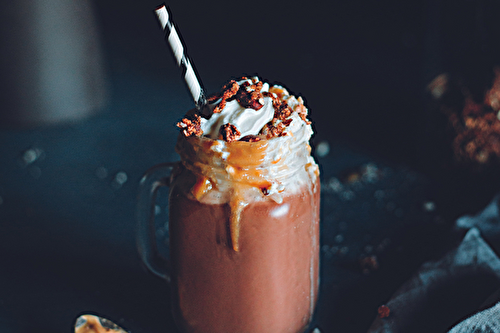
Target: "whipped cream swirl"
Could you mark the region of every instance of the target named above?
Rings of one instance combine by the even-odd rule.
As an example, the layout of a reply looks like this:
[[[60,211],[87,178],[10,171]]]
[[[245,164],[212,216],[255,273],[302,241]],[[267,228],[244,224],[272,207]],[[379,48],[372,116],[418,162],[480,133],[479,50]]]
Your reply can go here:
[[[176,147],[185,168],[198,177],[198,182],[194,187],[196,193],[191,190],[196,199],[208,203],[222,203],[229,202],[236,192],[241,199],[246,202],[271,199],[279,203],[283,201],[283,196],[295,193],[307,186],[311,191],[319,175],[319,169],[310,153],[309,141],[313,133],[310,123],[306,118],[307,111],[301,97],[291,96],[284,87],[264,83],[260,92],[265,92],[261,109],[248,108],[242,105],[235,99],[227,101],[221,112],[214,112],[208,119],[201,116],[201,128],[204,136],[180,136]],[[250,136],[258,136],[260,140],[255,142],[235,141],[228,142],[220,139],[219,128],[228,123],[234,125],[240,133],[240,137]],[[286,118],[276,116],[273,98],[285,103],[291,110]],[[269,137],[265,133],[266,126],[279,126],[283,121],[284,129],[279,136]],[[237,82],[240,89],[244,89],[244,83],[256,84],[258,77]],[[220,103],[220,99],[209,106],[213,109]]]
[[[249,135],[257,135],[265,125],[273,119],[274,115],[274,110],[271,97],[264,97],[264,106],[258,110],[251,108],[246,108],[240,104],[237,100],[228,101],[221,112],[212,114],[209,119],[201,118],[201,128],[203,131],[204,135],[213,139],[217,139],[219,134],[219,130],[222,125],[229,123],[236,126],[236,127],[241,133],[241,137]],[[268,92],[269,87],[269,83],[264,83],[261,92]],[[208,106],[212,110],[220,101],[220,99]],[[245,82],[253,83],[249,80],[242,80],[237,83],[240,85]]]

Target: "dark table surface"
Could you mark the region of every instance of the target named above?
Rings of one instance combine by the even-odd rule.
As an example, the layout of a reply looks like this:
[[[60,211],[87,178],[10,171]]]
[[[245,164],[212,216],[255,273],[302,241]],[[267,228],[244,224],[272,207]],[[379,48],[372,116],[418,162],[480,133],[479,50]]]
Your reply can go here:
[[[321,169],[322,194],[321,225],[321,278],[320,297],[313,325],[325,332],[365,332],[377,315],[377,310],[423,262],[440,257],[452,241],[449,232],[455,218],[465,213],[473,213],[485,206],[495,191],[494,186],[480,194],[469,192],[478,187],[467,179],[457,183],[456,176],[427,160],[434,146],[426,141],[425,82],[432,72],[433,55],[424,52],[431,42],[426,21],[430,14],[425,2],[407,7],[389,4],[397,13],[368,6],[358,12],[354,5],[337,6],[334,17],[341,21],[328,21],[325,11],[307,9],[302,15],[312,23],[302,50],[293,56],[281,48],[274,48],[270,56],[285,59],[277,64],[262,57],[228,59],[228,49],[213,49],[216,55],[205,56],[211,45],[205,34],[217,36],[225,32],[223,24],[215,24],[209,32],[185,27],[205,17],[200,11],[187,16],[187,4],[172,4],[178,22],[184,22],[184,35],[208,91],[215,91],[232,75],[257,72],[266,78],[281,81],[307,98],[317,133],[313,140],[314,152]],[[108,103],[100,112],[77,123],[20,127],[1,126],[0,135],[0,331],[5,332],[70,332],[74,319],[83,312],[101,313],[135,333],[175,332],[169,312],[169,291],[166,283],[145,270],[141,264],[135,245],[135,211],[138,182],[148,168],[159,163],[178,160],[174,147],[177,130],[174,124],[192,104],[150,11],[157,3],[140,4],[130,1],[118,9],[110,1],[95,4],[102,27],[109,86]],[[157,201],[159,221],[165,218],[165,198]],[[333,32],[324,44],[321,36],[309,34],[322,29]],[[371,29],[358,30],[356,25],[369,18]],[[238,47],[238,34],[231,29],[231,47]],[[165,228],[159,224],[158,238],[165,241]],[[290,34],[302,37],[300,29],[294,25]],[[274,38],[263,40],[264,47],[272,47]],[[286,13],[294,13],[302,7],[298,4]],[[337,26],[348,29],[343,33],[333,29]],[[221,16],[232,12],[224,6]],[[295,38],[284,38],[283,43],[291,43]],[[316,52],[319,42],[324,49]],[[111,19],[120,14],[123,20]]]

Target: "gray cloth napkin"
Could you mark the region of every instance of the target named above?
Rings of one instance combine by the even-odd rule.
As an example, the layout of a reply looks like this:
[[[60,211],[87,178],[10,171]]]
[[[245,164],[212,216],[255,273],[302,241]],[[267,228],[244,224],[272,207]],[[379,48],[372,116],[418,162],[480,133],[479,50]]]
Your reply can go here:
[[[494,198],[486,208],[475,216],[463,216],[456,221],[455,228],[457,231],[464,230],[468,230],[475,227],[479,229],[482,235],[489,243],[496,252],[500,254],[500,206],[499,208],[500,200],[500,194]]]
[[[496,305],[490,308],[480,312],[466,319],[457,325],[448,332],[451,333],[493,333],[500,332],[500,303],[497,303]]]
[[[466,233],[460,244],[445,255],[440,261],[424,263],[416,274],[400,288],[386,304],[390,311],[389,317],[384,318],[376,318],[367,333],[383,332],[390,333],[402,332],[406,333],[417,332],[481,333],[500,332],[500,296],[500,260],[493,248],[500,248],[500,220],[499,197],[496,197],[481,213],[475,216],[465,216],[457,220],[455,232],[465,231]]]

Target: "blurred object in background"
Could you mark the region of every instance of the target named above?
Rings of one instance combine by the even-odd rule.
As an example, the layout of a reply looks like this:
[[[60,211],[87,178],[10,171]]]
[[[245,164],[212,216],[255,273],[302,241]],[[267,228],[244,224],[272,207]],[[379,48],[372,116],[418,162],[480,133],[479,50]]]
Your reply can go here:
[[[0,110],[0,127],[48,124],[80,120],[90,115],[104,106],[106,95],[105,79],[100,41],[92,6],[89,0],[23,0],[19,1],[3,1],[0,5],[0,44],[2,48],[0,56],[0,99],[2,106]]]
[[[442,185],[437,187],[440,196],[447,199],[446,203],[442,202],[440,206],[460,207],[456,216],[475,213],[483,209],[500,190],[500,121],[498,117],[500,89],[500,23],[496,15],[500,10],[500,2],[492,0],[429,0],[428,36],[425,55],[424,77],[427,88],[425,99],[424,119],[420,146],[419,165],[425,172]]]

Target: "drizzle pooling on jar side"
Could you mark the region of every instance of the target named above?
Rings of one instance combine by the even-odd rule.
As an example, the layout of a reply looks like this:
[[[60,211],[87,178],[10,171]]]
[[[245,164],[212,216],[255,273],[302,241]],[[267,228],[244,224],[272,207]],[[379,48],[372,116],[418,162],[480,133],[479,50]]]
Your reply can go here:
[[[316,187],[319,170],[310,152],[309,140],[313,132],[310,123],[307,119],[307,110],[302,99],[291,95],[281,86],[271,86],[254,77],[250,79],[244,78],[238,81],[232,80],[222,88],[222,92],[209,98],[208,115],[198,114],[196,110],[191,110],[177,125],[182,131],[176,146],[185,170],[180,176],[185,178],[186,194],[203,203],[214,204],[228,203],[231,210],[230,219],[230,231],[232,248],[239,252],[240,214],[248,204],[255,201],[270,200],[281,203],[285,197],[307,188],[311,194],[319,190]],[[196,179],[193,185],[193,174]]]

